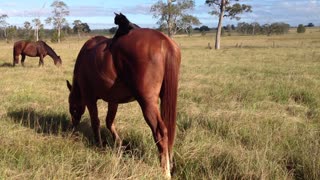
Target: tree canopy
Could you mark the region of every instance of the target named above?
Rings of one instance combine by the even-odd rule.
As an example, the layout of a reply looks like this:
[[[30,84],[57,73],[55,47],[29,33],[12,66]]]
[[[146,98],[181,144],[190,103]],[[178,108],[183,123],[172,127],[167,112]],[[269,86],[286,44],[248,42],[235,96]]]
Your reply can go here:
[[[195,4],[193,0],[168,0],[166,4],[160,0],[153,5],[152,6],[150,10],[153,14],[153,18],[158,18],[158,22],[156,23],[160,26],[159,27],[167,29],[167,32],[169,36],[170,37],[178,32],[178,31],[183,30],[187,31],[188,28],[193,25],[199,25],[200,21],[196,17],[189,14],[187,13],[195,7]]]
[[[53,24],[54,26],[57,30],[57,40],[60,44],[61,30],[62,28],[67,22],[65,18],[65,16],[68,16],[69,14],[68,6],[63,1],[55,0],[51,5],[52,9],[53,8],[52,12],[53,16],[46,19],[46,23],[49,24]]]

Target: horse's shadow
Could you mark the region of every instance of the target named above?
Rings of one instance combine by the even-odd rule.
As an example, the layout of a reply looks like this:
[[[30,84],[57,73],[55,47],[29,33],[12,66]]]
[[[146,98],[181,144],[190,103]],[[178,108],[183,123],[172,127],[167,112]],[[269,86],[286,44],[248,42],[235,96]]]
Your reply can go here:
[[[0,65],[0,67],[13,67],[12,63],[4,63]]]
[[[38,112],[36,111],[32,108],[23,108],[25,109],[20,109],[10,110],[7,112],[7,116],[11,118],[14,122],[22,125],[31,129],[34,129],[36,133],[51,134],[57,135],[60,133],[64,133],[68,131],[69,123],[68,116],[65,114],[43,113]]]
[[[32,108],[26,108],[22,109],[9,110],[6,115],[11,118],[14,122],[28,128],[33,129],[35,132],[50,135],[60,135],[64,137],[69,137],[74,140],[78,141],[79,140],[83,141],[89,147],[96,147],[96,144],[94,140],[94,135],[90,124],[88,120],[84,118],[76,128],[72,129],[70,125],[70,120],[69,115],[64,113],[60,114],[50,113],[42,113],[38,112]],[[122,140],[122,148],[124,151],[124,153],[129,153],[135,151],[143,146],[139,138],[129,137]],[[100,131],[103,142],[104,147],[111,149],[115,147],[115,143],[111,134],[105,127],[102,127]],[[145,148],[141,148],[143,149],[139,152],[131,153],[137,155],[142,156],[145,152]]]

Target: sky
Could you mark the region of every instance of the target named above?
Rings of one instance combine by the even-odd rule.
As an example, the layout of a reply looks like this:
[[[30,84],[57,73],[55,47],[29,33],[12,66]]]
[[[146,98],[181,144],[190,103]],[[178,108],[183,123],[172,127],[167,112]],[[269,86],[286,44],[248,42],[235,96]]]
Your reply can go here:
[[[117,26],[113,24],[114,12],[118,13],[120,12],[124,14],[130,21],[135,23],[142,27],[147,27],[151,28],[158,27],[157,22],[150,11],[150,7],[159,0],[126,0],[128,1],[117,0],[61,0],[67,4],[70,14],[66,18],[71,28],[74,20],[80,20],[84,23],[87,23],[91,29],[106,29]],[[241,17],[240,21],[225,19],[223,25],[233,24],[236,25],[240,22],[248,22],[246,23],[257,22],[263,24],[277,22],[284,22],[289,24],[292,26],[297,26],[300,24],[305,24],[312,23],[317,26],[320,26],[320,0],[242,0],[239,2],[252,6],[252,13],[247,13],[240,16]],[[10,25],[14,25],[22,27],[25,21],[32,22],[32,19],[39,18],[45,24],[44,20],[48,17],[52,16],[52,9],[51,5],[54,0],[28,0],[26,4],[26,0],[0,0],[0,15],[4,14],[8,15],[7,21]],[[188,12],[199,19],[202,24],[211,27],[217,27],[218,17],[209,14],[212,7],[205,6],[205,0],[195,0],[195,8]],[[49,28],[49,25],[45,25],[45,28]]]

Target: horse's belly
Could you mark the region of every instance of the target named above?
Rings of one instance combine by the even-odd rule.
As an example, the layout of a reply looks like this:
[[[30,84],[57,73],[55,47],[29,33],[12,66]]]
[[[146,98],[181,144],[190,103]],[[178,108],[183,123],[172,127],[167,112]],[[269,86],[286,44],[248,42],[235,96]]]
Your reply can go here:
[[[107,96],[105,100],[109,102],[121,103],[125,103],[130,102],[135,100],[135,99],[131,91],[130,90],[124,83],[117,81],[110,89],[107,94],[106,96]]]

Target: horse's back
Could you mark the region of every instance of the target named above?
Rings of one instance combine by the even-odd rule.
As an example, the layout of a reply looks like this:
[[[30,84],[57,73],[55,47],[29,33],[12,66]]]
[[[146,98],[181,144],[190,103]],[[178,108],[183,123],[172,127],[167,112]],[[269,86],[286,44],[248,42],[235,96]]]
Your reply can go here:
[[[114,44],[111,50],[112,54],[116,59],[115,63],[123,63],[117,61],[125,61],[124,58],[131,61],[127,63],[137,64],[141,63],[142,64],[147,62],[145,61],[151,61],[155,62],[156,60],[161,61],[166,61],[170,55],[176,57],[168,59],[175,59],[179,61],[181,54],[180,49],[176,43],[167,36],[160,32],[155,30],[144,28],[139,29],[135,29],[131,30],[128,34],[119,38]]]
[[[121,51],[122,55],[124,53],[130,55],[137,56],[141,56],[150,55],[151,52],[154,56],[161,54],[166,56],[166,53],[176,54],[180,54],[180,50],[177,44],[167,36],[160,32],[156,30],[144,28],[139,28],[141,29],[134,29],[130,31],[127,35],[121,37],[115,42],[113,50],[114,53],[118,53]],[[139,57],[134,57],[137,58]]]
[[[75,66],[74,71],[74,72],[81,71],[85,71],[79,69],[82,68],[86,69],[86,66],[95,64],[97,63],[94,61],[98,61],[100,60],[94,57],[99,56],[104,56],[105,52],[100,49],[106,49],[108,43],[110,39],[107,38],[103,36],[95,36],[86,41],[80,50],[77,57]]]
[[[168,67],[172,69],[179,69],[180,61],[180,51],[177,45],[169,38],[161,32],[154,30],[141,28],[132,30],[126,35],[119,38],[114,44],[111,49],[112,54],[117,72],[120,78],[136,91],[135,93],[144,98],[151,96],[154,98],[159,96],[163,81],[168,70]],[[168,66],[167,64],[172,64]]]

